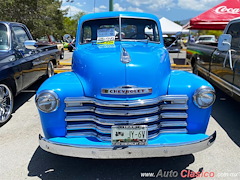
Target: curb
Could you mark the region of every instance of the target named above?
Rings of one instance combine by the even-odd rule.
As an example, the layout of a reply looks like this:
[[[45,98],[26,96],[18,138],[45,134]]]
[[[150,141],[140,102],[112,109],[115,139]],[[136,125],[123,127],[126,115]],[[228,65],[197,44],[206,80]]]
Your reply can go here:
[[[71,66],[73,64],[69,62],[61,62],[58,64],[65,66]]]
[[[191,68],[191,65],[183,65],[171,64],[171,67],[174,68]]]
[[[58,74],[64,72],[71,72],[72,70],[73,69],[63,68],[56,68],[55,70],[54,68],[54,73]]]

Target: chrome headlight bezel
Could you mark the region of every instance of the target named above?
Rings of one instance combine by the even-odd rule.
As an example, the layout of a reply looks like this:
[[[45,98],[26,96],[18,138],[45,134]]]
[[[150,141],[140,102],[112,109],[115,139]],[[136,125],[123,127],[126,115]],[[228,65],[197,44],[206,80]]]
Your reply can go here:
[[[202,86],[196,90],[193,96],[193,100],[195,105],[200,108],[204,109],[208,108],[213,105],[214,101],[215,102],[216,97],[215,92],[215,90],[210,87],[206,86]],[[203,100],[204,96],[206,97],[204,98],[208,98],[210,99],[209,97],[211,97],[211,99],[209,102],[207,102]]]
[[[41,111],[45,113],[50,113],[56,111],[58,109],[60,102],[60,100],[58,96],[54,91],[50,90],[44,90],[42,91],[38,94],[36,96],[35,101],[37,108]],[[52,107],[49,109],[45,108],[45,109],[42,108],[39,101],[41,100],[45,100],[46,104],[47,102],[52,103],[54,103],[54,105],[49,105]],[[43,98],[45,97],[45,99],[41,99]],[[51,101],[50,99],[51,97]],[[46,101],[47,100],[49,101]],[[42,102],[43,104],[43,101]]]

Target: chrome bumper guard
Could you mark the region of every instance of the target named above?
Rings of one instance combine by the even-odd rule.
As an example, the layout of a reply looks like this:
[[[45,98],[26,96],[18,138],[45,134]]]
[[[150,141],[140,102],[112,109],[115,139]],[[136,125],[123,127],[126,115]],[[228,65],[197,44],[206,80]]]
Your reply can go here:
[[[211,146],[214,142],[216,138],[216,131],[212,135],[207,138],[197,141],[188,142],[184,143],[179,143],[158,145],[136,146],[117,147],[103,146],[102,147],[96,146],[76,145],[62,144],[50,141],[40,135],[39,134],[39,139],[40,147],[46,151],[56,154],[66,156],[77,157],[81,158],[104,159],[115,159],[138,158],[164,157],[178,156],[182,155],[191,154],[196,152],[201,151]]]

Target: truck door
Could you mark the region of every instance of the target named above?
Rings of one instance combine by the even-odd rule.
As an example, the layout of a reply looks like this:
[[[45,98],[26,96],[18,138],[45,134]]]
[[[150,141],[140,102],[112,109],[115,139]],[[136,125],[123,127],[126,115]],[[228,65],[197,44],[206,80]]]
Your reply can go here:
[[[234,84],[238,83],[236,77],[235,79],[236,73],[236,67],[239,57],[240,33],[240,23],[235,23],[231,25],[230,25],[226,33],[232,35],[231,50],[232,61],[230,61],[230,59],[229,52],[224,52],[217,50],[214,53],[212,57],[210,79],[216,82],[224,91],[230,95],[232,95]]]
[[[17,61],[21,61],[22,75],[22,88],[25,88],[34,82],[38,78],[36,66],[37,65],[37,61],[40,59],[38,54],[31,50],[26,49],[24,45],[24,42],[31,39],[30,35],[28,35],[27,31],[24,27],[16,25],[15,25],[13,26],[12,27],[12,36],[13,46],[15,50],[18,55],[19,60]]]
[[[232,39],[231,46],[233,57],[233,67],[234,71],[233,86],[233,95],[234,95],[238,96],[236,98],[240,99],[240,23],[239,21],[234,23],[229,26],[229,29],[227,33],[232,35]]]

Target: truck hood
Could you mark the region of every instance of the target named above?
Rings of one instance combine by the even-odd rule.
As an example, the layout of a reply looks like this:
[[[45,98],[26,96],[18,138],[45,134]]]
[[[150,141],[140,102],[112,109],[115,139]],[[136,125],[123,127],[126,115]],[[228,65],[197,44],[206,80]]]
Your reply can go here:
[[[73,55],[73,71],[77,73],[83,85],[85,96],[98,98],[99,99],[127,99],[136,99],[140,97],[145,98],[153,98],[167,93],[170,70],[170,63],[168,54],[163,45],[143,42],[132,43],[134,42],[117,42],[113,45],[91,45],[93,44],[80,45],[75,51]],[[113,88],[124,89],[123,86],[139,88],[148,88],[152,90],[145,94],[138,93],[129,95],[102,93],[103,89],[107,90]],[[121,59],[124,50],[130,57],[130,62],[126,63],[122,62]]]

